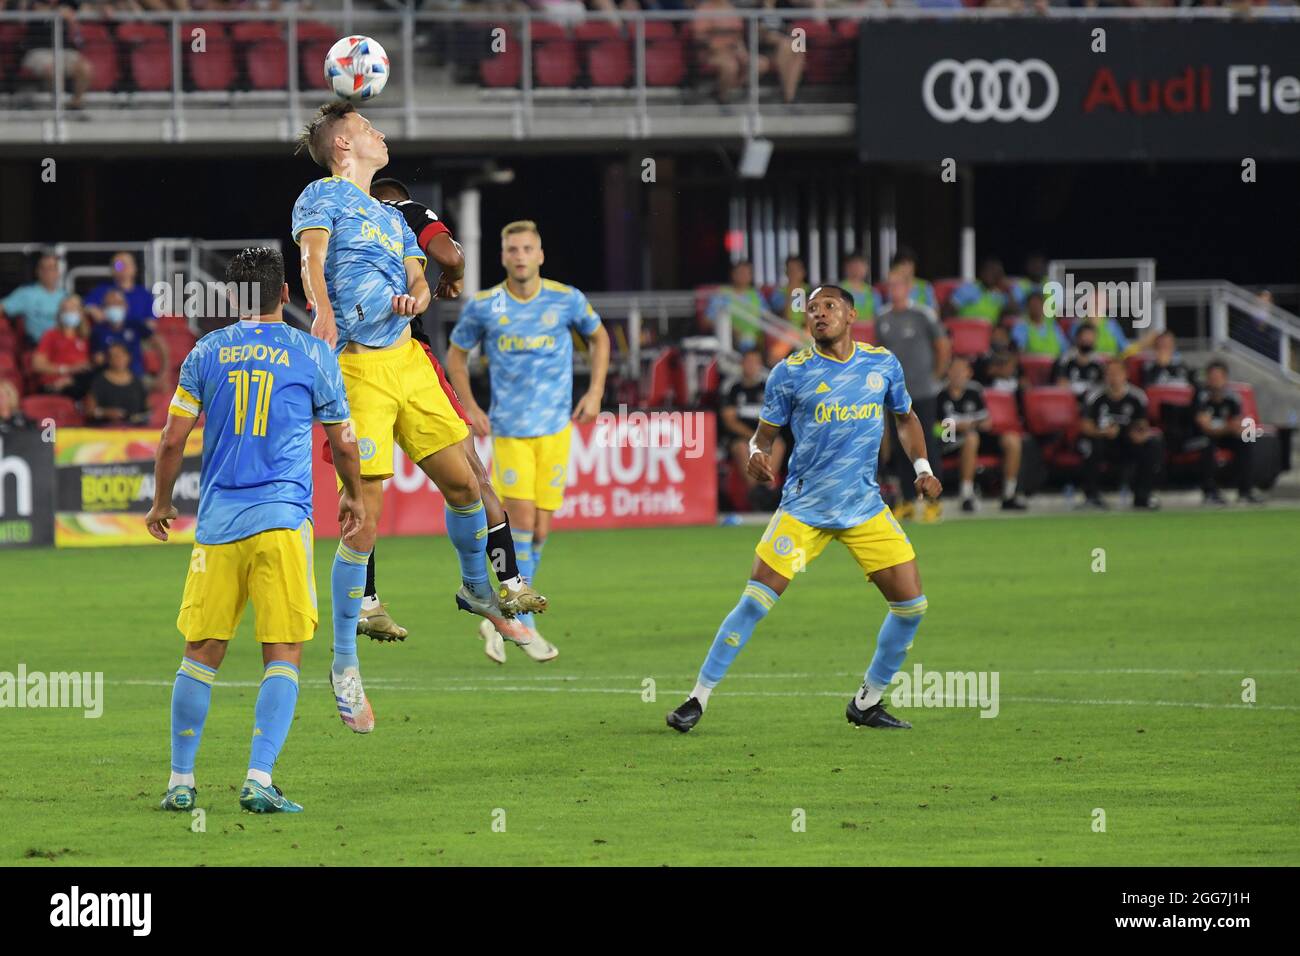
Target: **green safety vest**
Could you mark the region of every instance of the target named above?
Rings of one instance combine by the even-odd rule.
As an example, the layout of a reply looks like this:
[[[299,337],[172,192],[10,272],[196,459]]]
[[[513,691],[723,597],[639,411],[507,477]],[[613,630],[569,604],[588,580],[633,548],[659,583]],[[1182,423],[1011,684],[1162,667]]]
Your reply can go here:
[[[1058,358],[1061,354],[1060,341],[1055,324],[1049,320],[1045,319],[1040,325],[1036,325],[1032,322],[1026,321],[1027,339],[1026,344],[1026,353],[1032,355],[1044,355]]]
[[[961,318],[980,318],[992,323],[996,323],[1001,315],[1004,303],[995,292],[981,287],[980,296],[973,302],[964,306],[958,311],[957,316]]]
[[[1119,343],[1112,333],[1110,320],[1101,318],[1091,322],[1096,332],[1096,344],[1095,348],[1098,353],[1114,356],[1119,354],[1120,350]]]
[[[861,320],[874,318],[875,299],[874,290],[870,284],[851,280],[845,280],[838,284],[852,294],[859,319]]]
[[[731,286],[719,290],[730,297],[733,302],[724,310],[729,315],[733,330],[747,332],[755,336],[761,335],[761,328],[758,321],[762,308],[762,303],[757,290],[752,288],[740,292]],[[743,308],[735,307],[743,304]]]

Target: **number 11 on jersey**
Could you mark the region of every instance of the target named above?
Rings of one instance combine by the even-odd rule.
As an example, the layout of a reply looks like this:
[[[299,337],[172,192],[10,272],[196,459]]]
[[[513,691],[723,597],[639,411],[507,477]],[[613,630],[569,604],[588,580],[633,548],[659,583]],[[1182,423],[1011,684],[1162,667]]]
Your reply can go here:
[[[235,394],[233,428],[235,434],[243,434],[248,411],[251,383],[257,386],[251,435],[255,437],[266,437],[271,393],[274,382],[274,376],[270,371],[263,369],[254,369],[251,373],[246,370],[230,370],[227,380],[235,384]]]

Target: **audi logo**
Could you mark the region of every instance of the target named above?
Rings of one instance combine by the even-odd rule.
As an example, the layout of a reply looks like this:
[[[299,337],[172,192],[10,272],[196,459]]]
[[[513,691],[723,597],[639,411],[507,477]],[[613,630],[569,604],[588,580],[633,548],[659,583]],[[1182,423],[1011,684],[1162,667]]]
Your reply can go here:
[[[1041,122],[1053,112],[1059,97],[1059,84],[1055,73],[1045,61],[1035,58],[1020,63],[1005,58],[992,61],[973,59],[962,62],[952,59],[940,59],[928,69],[923,79],[922,96],[928,112],[939,122],[952,123],[962,120],[977,123],[989,120],[1005,123],[1016,121]],[[934,95],[940,77],[951,74],[949,106],[941,105]],[[1032,89],[1031,78],[1035,74],[1042,78],[1046,94],[1041,103],[1031,106]],[[975,80],[979,77],[978,96]]]

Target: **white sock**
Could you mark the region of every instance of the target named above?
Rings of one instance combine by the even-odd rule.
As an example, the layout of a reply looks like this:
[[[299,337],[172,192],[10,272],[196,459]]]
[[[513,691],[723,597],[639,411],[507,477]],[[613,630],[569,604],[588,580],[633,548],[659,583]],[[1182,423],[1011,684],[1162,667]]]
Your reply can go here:
[[[960,495],[962,499],[974,498],[974,485],[973,480],[962,480],[960,488]]]
[[[879,689],[869,686],[865,681],[855,697],[855,702],[860,709],[864,710],[875,705],[881,701],[883,694],[883,689]]]
[[[381,603],[377,595],[372,596],[364,596],[362,602],[361,607],[363,611],[371,611],[381,606]]]
[[[518,592],[524,585],[524,581],[521,575],[517,575],[511,578],[503,580],[500,583],[506,586],[512,592]]]
[[[247,778],[256,782],[262,786],[269,788],[272,784],[272,779],[271,774],[250,768],[247,772]]]
[[[702,710],[707,708],[708,697],[713,689],[698,683],[689,696],[696,698],[701,706]]]
[[[1017,489],[1017,478],[1008,478],[1004,480],[1004,499],[1010,499],[1016,496]]]
[[[179,786],[195,787],[195,775],[192,773],[181,773],[171,772],[169,780],[168,789]]]

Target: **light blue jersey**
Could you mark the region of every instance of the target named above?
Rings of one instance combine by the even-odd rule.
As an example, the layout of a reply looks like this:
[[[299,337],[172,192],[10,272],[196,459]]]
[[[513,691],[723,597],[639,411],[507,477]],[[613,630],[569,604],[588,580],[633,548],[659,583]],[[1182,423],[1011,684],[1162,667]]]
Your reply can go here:
[[[333,308],[339,333],[336,353],[349,341],[375,348],[384,348],[396,342],[410,323],[410,318],[392,313],[392,297],[408,293],[405,259],[427,260],[400,210],[377,201],[349,179],[330,176],[307,185],[294,205],[291,234],[298,244],[303,231],[323,227],[330,233],[325,264],[326,292]]]
[[[585,337],[594,334],[601,321],[581,290],[544,278],[538,293],[526,302],[513,296],[504,283],[477,293],[465,307],[450,337],[452,344],[467,351],[481,344],[488,359],[491,382],[491,403],[489,414],[493,432],[504,437],[538,437],[563,431],[572,415],[573,357],[572,328]]]
[[[840,529],[856,527],[877,514],[884,507],[875,476],[887,412],[904,414],[912,408],[900,363],[888,349],[857,343],[853,355],[842,363],[810,347],[792,354],[773,369],[767,382],[761,420],[777,426],[791,425],[795,442],[779,508],[811,527]]]
[[[328,423],[346,422],[350,413],[338,361],[326,343],[280,322],[243,321],[204,336],[185,359],[169,413],[196,418],[206,412],[196,539],[201,544],[224,544],[275,528],[296,528],[312,517],[312,419]]]

